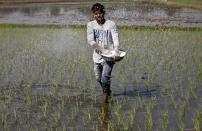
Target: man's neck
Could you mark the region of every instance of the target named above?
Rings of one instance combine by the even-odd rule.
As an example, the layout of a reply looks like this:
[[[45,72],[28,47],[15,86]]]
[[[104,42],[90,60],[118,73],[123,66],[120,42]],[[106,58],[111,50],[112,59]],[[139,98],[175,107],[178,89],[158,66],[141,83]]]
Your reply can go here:
[[[97,21],[97,22],[99,25],[103,25],[104,24],[106,20],[104,19],[100,20],[102,21]]]

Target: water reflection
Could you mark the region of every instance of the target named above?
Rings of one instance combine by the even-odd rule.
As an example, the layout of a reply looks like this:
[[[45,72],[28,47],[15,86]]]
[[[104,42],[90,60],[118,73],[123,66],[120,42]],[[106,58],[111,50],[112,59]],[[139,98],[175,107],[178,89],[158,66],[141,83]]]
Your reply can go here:
[[[167,7],[166,9],[165,7],[165,13],[169,16],[171,17],[175,15],[177,11],[178,13],[180,11],[180,9],[175,7],[171,8]]]
[[[33,16],[38,12],[42,10],[41,9],[37,7],[32,7],[34,8],[20,8],[15,10],[18,11],[22,13],[24,13],[24,15],[32,17]]]
[[[53,7],[52,7],[50,11],[51,16],[56,16],[60,15],[60,13],[62,9],[63,8]]]
[[[0,16],[6,16],[10,14],[18,12],[24,15],[25,16],[34,16],[35,14],[43,11],[42,8],[38,7],[28,7],[24,6],[26,7],[0,7]]]
[[[110,130],[111,126],[110,128],[110,123],[112,123],[112,119],[111,110],[110,104],[102,104],[100,108],[100,110],[98,114],[98,130],[102,131],[106,131]]]
[[[1,23],[15,23],[20,24],[18,23],[38,24],[36,23],[45,24],[57,23],[60,24],[86,24],[90,20],[91,14],[90,9],[92,5],[88,4],[82,4],[80,3],[71,5],[67,3],[65,4],[44,4],[26,5],[4,6],[0,6],[0,19]],[[173,20],[169,22],[180,21],[182,24],[186,20],[188,21],[190,18],[190,21],[197,23],[201,26],[202,20],[202,11],[198,10],[189,9],[188,12],[186,8],[174,7],[164,4],[157,3],[146,1],[148,2],[143,2],[121,3],[123,4],[117,3],[105,3],[107,18],[115,20],[118,24],[127,25],[139,25],[137,24],[144,25],[151,24],[152,21],[147,21],[152,19],[156,19],[163,21]],[[138,22],[143,21],[145,22]]]
[[[123,5],[111,8],[109,6],[109,12],[108,14],[113,17],[114,16],[118,18],[126,18],[130,19],[131,18],[142,19],[146,18],[159,17],[163,18],[174,17],[178,11],[179,13],[181,9],[181,8],[174,7],[170,7],[164,4],[153,3],[149,3],[139,4],[141,3],[133,5],[135,4],[125,6]]]

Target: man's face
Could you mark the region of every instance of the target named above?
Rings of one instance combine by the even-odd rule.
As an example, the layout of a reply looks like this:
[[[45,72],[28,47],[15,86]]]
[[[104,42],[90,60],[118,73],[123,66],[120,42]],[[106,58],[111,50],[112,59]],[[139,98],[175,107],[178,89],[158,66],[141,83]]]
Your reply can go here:
[[[102,21],[104,18],[104,12],[99,11],[95,11],[93,14],[95,19],[98,21]]]

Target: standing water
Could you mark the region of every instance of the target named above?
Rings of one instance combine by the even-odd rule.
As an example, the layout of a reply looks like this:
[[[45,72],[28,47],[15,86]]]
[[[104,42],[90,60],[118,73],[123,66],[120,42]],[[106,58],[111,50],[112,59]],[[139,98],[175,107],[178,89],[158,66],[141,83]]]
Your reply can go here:
[[[202,94],[202,33],[201,26],[202,18],[200,9],[196,9],[184,7],[172,6],[161,3],[144,2],[120,3],[115,2],[113,3],[105,3],[107,11],[107,17],[117,22],[118,25],[121,47],[127,50],[127,56],[120,62],[116,64],[112,74],[112,102],[104,105],[99,102],[102,94],[101,89],[95,81],[92,59],[92,50],[86,42],[86,26],[73,26],[76,25],[85,25],[91,19],[90,12],[90,8],[93,3],[31,4],[5,5],[0,6],[0,85],[0,129],[5,130],[144,130],[201,130],[202,102],[201,94]]]

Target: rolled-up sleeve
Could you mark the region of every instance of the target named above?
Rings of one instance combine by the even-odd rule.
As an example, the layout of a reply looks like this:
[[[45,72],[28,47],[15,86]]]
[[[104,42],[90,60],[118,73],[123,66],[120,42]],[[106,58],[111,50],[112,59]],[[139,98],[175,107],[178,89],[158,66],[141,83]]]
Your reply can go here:
[[[119,40],[117,28],[115,23],[114,22],[111,30],[112,36],[114,47],[116,49],[118,49],[119,45]]]
[[[87,26],[87,39],[88,43],[92,46],[97,43],[95,41],[94,39],[94,35],[93,30],[91,23],[88,23]]]

